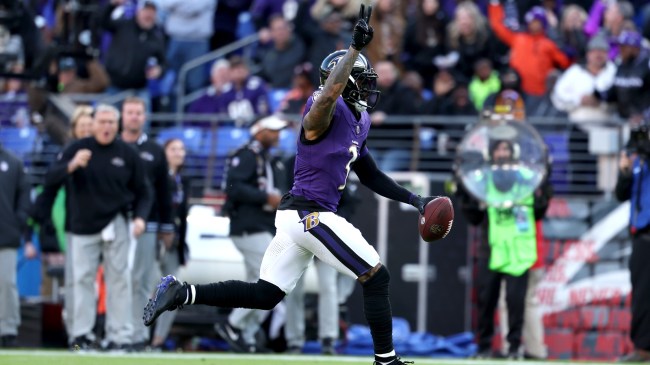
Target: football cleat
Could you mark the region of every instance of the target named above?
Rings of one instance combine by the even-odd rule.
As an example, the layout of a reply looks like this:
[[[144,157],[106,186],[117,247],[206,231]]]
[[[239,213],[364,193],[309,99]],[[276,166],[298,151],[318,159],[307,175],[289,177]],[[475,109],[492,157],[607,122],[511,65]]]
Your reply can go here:
[[[152,299],[150,299],[144,310],[143,321],[146,326],[151,326],[158,316],[159,316],[166,311],[171,311],[181,307],[188,295],[186,283],[181,284],[174,276],[170,275],[162,278]]]

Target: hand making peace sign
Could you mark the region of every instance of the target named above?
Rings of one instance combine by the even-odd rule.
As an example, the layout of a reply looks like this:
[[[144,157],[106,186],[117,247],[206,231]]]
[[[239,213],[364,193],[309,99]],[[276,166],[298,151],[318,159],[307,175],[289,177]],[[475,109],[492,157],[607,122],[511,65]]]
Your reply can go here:
[[[356,50],[360,51],[366,46],[370,43],[373,37],[374,30],[369,24],[372,11],[372,6],[368,6],[368,12],[365,11],[366,8],[364,4],[361,4],[360,9],[359,15],[359,19],[356,24],[353,30],[352,41],[351,46]]]

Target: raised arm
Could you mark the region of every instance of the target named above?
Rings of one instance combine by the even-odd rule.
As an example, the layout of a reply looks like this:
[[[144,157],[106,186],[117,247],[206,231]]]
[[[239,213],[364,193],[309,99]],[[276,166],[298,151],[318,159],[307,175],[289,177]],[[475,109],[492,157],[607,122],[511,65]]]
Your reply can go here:
[[[353,30],[352,43],[342,60],[336,65],[327,79],[324,86],[318,97],[314,99],[314,103],[309,111],[305,116],[303,124],[306,139],[311,140],[315,140],[328,129],[338,97],[342,95],[351,73],[354,64],[360,52],[365,46],[369,44],[373,37],[373,28],[369,25],[372,8],[370,5],[366,14],[365,10],[365,6],[361,3],[359,18]]]

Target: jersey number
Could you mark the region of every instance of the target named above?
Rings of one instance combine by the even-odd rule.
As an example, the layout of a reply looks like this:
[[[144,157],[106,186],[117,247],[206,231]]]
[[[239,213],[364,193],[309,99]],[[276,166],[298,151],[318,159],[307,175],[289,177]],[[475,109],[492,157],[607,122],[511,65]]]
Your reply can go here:
[[[343,184],[338,187],[339,192],[340,191],[344,190],[347,183],[347,179],[349,175],[351,167],[351,164],[357,160],[358,156],[356,145],[351,145],[348,150],[350,153],[351,157],[346,166],[346,174],[345,179]]]

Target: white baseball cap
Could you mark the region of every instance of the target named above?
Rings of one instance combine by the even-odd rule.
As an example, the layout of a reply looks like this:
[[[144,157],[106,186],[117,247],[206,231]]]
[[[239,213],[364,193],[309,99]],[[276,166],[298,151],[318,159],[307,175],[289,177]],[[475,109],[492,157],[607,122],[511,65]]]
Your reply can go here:
[[[282,119],[275,115],[270,115],[272,116],[265,117],[259,120],[254,124],[250,128],[250,132],[251,136],[254,136],[261,131],[266,129],[271,130],[277,131],[285,128],[288,124],[288,122]]]

